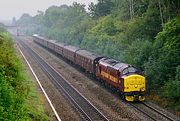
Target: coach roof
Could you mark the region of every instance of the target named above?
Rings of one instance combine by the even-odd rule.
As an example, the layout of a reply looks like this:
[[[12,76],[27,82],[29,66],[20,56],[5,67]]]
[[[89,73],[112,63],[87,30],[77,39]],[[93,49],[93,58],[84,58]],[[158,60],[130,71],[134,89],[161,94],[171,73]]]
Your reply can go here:
[[[93,60],[99,57],[103,57],[100,55],[98,55],[94,53],[88,51],[84,49],[81,49],[76,52],[76,53],[89,59]]]
[[[65,45],[64,48],[73,52],[75,52],[80,49],[80,48],[70,45]]]

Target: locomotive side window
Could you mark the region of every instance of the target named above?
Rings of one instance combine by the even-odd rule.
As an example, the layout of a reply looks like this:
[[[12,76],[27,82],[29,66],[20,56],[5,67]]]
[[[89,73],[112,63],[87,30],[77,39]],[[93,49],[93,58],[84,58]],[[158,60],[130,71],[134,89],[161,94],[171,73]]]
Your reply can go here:
[[[122,73],[122,75],[124,75],[130,73],[137,73],[138,71],[139,70],[133,67],[129,67],[125,69],[124,69]]]
[[[129,73],[134,73],[138,71],[137,69],[133,67],[129,67],[128,70]]]
[[[128,69],[127,68],[123,70],[122,74],[124,75],[128,73]]]

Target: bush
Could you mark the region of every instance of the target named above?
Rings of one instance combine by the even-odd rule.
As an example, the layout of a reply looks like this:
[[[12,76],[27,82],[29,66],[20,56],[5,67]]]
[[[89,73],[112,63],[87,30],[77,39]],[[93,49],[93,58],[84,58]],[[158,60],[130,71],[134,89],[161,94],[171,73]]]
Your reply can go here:
[[[178,80],[169,80],[165,85],[165,90],[164,97],[170,99],[174,102],[176,102],[174,103],[180,102],[180,81]]]
[[[178,19],[173,19],[173,20],[167,23],[164,27],[162,32],[158,32],[160,33],[156,36],[156,39],[153,45],[153,50],[148,62],[146,63],[145,64],[145,69],[146,75],[148,75],[149,80],[152,80],[151,87],[157,86],[156,87],[164,86],[164,85],[167,80],[175,80],[176,73],[176,68],[179,64],[180,66],[180,54],[179,56],[180,48],[180,39],[179,37],[180,25],[178,21]]]
[[[176,76],[175,80],[169,80],[165,85],[165,91],[163,97],[166,98],[172,102],[173,106],[180,105],[180,77],[179,79],[180,75],[180,65],[176,67]],[[176,107],[177,110],[180,111],[180,107]]]
[[[12,121],[33,120],[39,120],[39,121],[43,120],[48,120],[47,116],[43,113],[45,112],[39,110],[39,107],[35,110],[33,109],[32,104],[30,105],[27,104],[28,100],[27,98],[30,97],[29,92],[33,90],[30,90],[31,83],[26,81],[28,80],[23,70],[24,70],[21,63],[22,63],[18,57],[17,56],[14,49],[12,40],[8,34],[4,32],[5,33],[0,33],[2,37],[0,45],[0,120]],[[34,98],[30,101],[33,102]]]

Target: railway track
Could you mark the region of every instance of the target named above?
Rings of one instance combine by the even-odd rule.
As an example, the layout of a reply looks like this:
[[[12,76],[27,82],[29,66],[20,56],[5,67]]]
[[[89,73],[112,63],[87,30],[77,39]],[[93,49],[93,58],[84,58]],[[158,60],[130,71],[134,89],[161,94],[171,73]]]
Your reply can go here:
[[[43,59],[43,58],[34,51],[19,38],[16,39],[20,41],[18,41],[27,52],[31,55],[33,59],[35,59],[40,66],[41,68],[47,75],[51,80],[52,82],[57,88],[65,97],[75,108],[75,109],[79,111],[81,116],[84,120],[91,121],[110,121],[92,104],[77,90],[65,79],[63,78],[61,74],[60,74],[51,66],[46,62]]]
[[[150,119],[155,121],[158,120],[176,121],[177,119],[177,121],[180,119],[178,118],[174,118],[173,116],[169,116],[165,113],[163,113],[159,110],[155,108],[154,107],[149,105],[145,103],[137,103],[139,104],[133,103],[127,103],[129,104],[143,114]],[[65,96],[67,99],[68,100],[75,106],[77,110],[81,113],[82,117],[84,117],[85,120],[108,120],[104,115],[105,119],[99,118],[88,119],[91,117],[88,117],[88,114],[84,114],[85,111],[80,108],[82,107],[76,106],[79,104],[76,104],[76,102],[71,101],[67,96],[66,94]],[[52,78],[50,79],[54,80],[50,73],[49,75],[48,73],[49,78]],[[45,71],[47,70],[43,69],[47,67],[44,67],[44,68],[40,67]],[[52,82],[56,85],[59,85],[55,82]],[[64,92],[60,90],[60,91],[64,93]],[[89,115],[93,115],[95,114],[91,114]],[[143,108],[146,107],[146,109]],[[54,68],[53,70],[55,71]],[[84,105],[83,102],[82,104]],[[49,72],[45,72],[47,73]],[[61,78],[63,78],[62,76]]]
[[[140,112],[144,114],[146,116],[152,120],[157,121],[157,120],[162,121],[160,120],[167,121],[178,121],[178,119],[174,117],[175,118],[173,118],[162,112],[152,106],[151,106],[148,104],[144,102],[140,102],[142,103],[131,103],[129,104]]]
[[[169,116],[167,115],[169,114],[165,114],[157,109],[150,105],[145,102],[142,102],[142,104],[152,110],[160,115],[170,121],[172,121],[176,120],[176,119]]]
[[[140,112],[142,113],[149,118],[154,121],[156,121],[156,118],[155,118],[142,109],[141,108],[140,109],[138,105],[134,104],[130,104],[132,103],[129,104]]]

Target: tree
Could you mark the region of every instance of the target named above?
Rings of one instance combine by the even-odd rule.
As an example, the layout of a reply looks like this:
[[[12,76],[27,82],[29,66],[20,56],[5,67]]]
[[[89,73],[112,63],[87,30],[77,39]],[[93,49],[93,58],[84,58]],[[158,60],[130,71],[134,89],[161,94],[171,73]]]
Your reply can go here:
[[[146,66],[146,76],[147,74],[149,78],[154,81],[152,84],[152,86],[156,85],[157,87],[162,86],[164,85],[167,80],[175,80],[176,74],[176,68],[179,64],[180,66],[180,37],[179,39],[180,24],[177,17],[166,24],[165,25],[162,32],[159,32],[154,43],[153,47],[153,51],[150,57],[149,56],[149,61],[145,64]]]
[[[95,17],[96,16],[95,13],[96,15],[95,11],[96,7],[94,3],[92,1],[88,7],[89,13],[89,14],[91,17]]]
[[[75,2],[73,2],[72,8],[75,10],[76,10],[77,13],[85,13],[86,9],[85,11],[85,6],[86,5]]]
[[[180,1],[178,0],[164,0],[166,1],[162,0],[158,0],[158,4],[160,16],[161,22],[162,25],[167,22],[169,21],[174,17],[180,12],[179,7],[180,9]]]
[[[177,112],[180,108],[180,103],[179,105],[180,99],[180,65],[176,67],[176,76],[175,80],[173,79],[171,79],[165,83],[165,91],[163,95],[163,98],[166,98],[168,100],[172,100],[169,102],[173,103],[174,107],[175,105],[175,110],[177,110]]]
[[[21,19],[17,20],[16,24],[19,25],[23,25],[28,26],[26,25],[31,25],[33,21],[33,17],[26,13],[25,13],[19,18]]]
[[[102,16],[106,16],[106,15],[110,14],[114,6],[113,2],[110,0],[98,0],[98,2],[95,6],[92,2],[89,7],[90,13],[91,16],[95,18],[98,18]]]
[[[129,6],[130,18],[133,19],[134,15],[134,0],[129,0]]]

